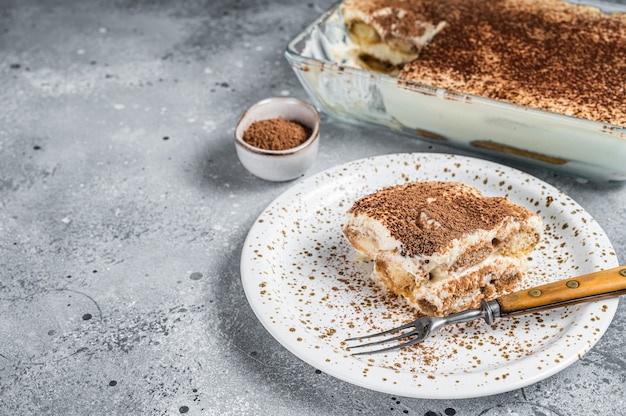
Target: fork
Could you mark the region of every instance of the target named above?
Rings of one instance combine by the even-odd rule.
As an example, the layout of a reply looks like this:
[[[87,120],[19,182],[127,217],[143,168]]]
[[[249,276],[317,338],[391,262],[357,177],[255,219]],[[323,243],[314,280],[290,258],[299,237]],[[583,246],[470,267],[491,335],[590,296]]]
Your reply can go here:
[[[398,335],[371,342],[360,343],[347,347],[351,351],[357,349],[376,346],[402,340],[406,341],[378,349],[355,352],[351,355],[361,355],[388,352],[420,343],[437,331],[445,326],[467,322],[483,318],[489,326],[499,318],[522,315],[584,302],[588,302],[616,297],[626,294],[626,265],[614,268],[591,273],[538,286],[504,295],[490,301],[481,300],[479,309],[470,309],[443,317],[424,316],[403,325],[377,333],[349,338],[343,342],[350,343],[359,342],[398,333]]]

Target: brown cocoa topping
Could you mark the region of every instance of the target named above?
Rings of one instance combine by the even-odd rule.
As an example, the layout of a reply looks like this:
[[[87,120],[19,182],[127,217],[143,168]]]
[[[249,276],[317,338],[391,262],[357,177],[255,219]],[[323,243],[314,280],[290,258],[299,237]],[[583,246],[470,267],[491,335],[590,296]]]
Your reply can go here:
[[[303,143],[310,137],[312,130],[308,127],[296,121],[291,121],[280,118],[273,118],[253,122],[245,131],[243,135],[243,140],[250,145],[261,149],[270,150],[285,150],[297,147]]]
[[[444,21],[447,25],[421,50],[418,58],[406,64],[398,76],[402,80],[412,81],[497,100],[621,126],[626,125],[626,91],[624,87],[626,70],[626,13],[605,13],[596,8],[558,0],[357,0],[343,3],[372,18],[373,26],[382,33],[406,31],[405,39],[411,39],[410,27],[420,30],[425,22],[435,24]]]
[[[407,184],[389,187],[359,199],[350,210],[354,214],[362,213],[381,222],[389,230],[391,235],[402,243],[402,255],[414,256],[419,255],[429,255],[446,249],[453,240],[460,238],[471,230],[488,230],[498,225],[507,217],[525,219],[532,215],[528,210],[501,197],[485,197],[474,188],[463,184],[451,182],[413,182]]]
[[[449,0],[445,2],[415,2],[433,6],[424,12],[428,20],[446,20],[447,25],[421,53],[418,59],[407,65],[399,76],[404,79],[427,83],[468,93],[582,118],[621,125],[626,124],[624,76],[626,49],[626,16],[618,14],[604,14],[595,9],[553,0],[495,0],[491,1],[473,0]]]

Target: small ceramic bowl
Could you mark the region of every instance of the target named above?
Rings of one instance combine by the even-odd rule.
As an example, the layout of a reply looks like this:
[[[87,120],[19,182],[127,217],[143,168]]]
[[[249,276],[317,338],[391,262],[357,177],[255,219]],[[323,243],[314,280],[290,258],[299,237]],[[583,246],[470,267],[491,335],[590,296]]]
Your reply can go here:
[[[292,180],[302,175],[314,162],[318,153],[319,141],[319,127],[320,123],[318,111],[310,104],[297,98],[276,97],[263,100],[253,105],[244,113],[235,129],[235,137],[236,151],[240,161],[250,172],[260,178],[270,181],[285,181]],[[291,121],[295,121],[311,129],[311,135],[307,140],[298,146],[284,150],[267,150],[253,146],[243,140],[244,133],[254,121],[278,118]]]

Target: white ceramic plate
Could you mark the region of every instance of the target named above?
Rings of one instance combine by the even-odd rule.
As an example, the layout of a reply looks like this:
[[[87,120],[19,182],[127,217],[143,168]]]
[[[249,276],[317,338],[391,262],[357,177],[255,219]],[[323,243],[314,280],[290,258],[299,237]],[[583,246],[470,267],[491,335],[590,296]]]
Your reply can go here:
[[[383,187],[418,180],[460,181],[476,187],[486,195],[506,197],[539,213],[544,221],[544,238],[532,255],[531,270],[525,277],[527,287],[619,265],[606,234],[590,215],[573,200],[550,185],[522,172],[484,160],[441,154],[394,154],[360,160],[336,167],[295,184],[266,208],[251,229],[243,247],[241,266],[242,281],[248,301],[262,324],[288,350],[314,367],[345,381],[374,390],[405,397],[445,399],[475,397],[510,391],[549,377],[582,357],[601,337],[611,322],[618,304],[617,299],[563,308],[538,314],[499,320],[493,328],[481,321],[446,328],[419,345],[391,353],[354,357],[345,349],[344,338],[389,328],[413,319],[403,302],[379,290],[368,278],[372,265],[359,259],[341,233],[345,213],[356,199]]]

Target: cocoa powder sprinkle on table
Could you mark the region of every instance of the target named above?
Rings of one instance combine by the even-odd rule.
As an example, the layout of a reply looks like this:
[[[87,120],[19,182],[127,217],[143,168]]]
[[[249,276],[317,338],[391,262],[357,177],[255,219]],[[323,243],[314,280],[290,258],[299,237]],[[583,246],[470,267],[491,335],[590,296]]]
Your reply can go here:
[[[260,120],[252,123],[245,131],[243,135],[243,140],[252,146],[267,150],[287,150],[298,146],[306,141],[310,136],[312,132],[311,128],[307,127],[296,121],[291,121],[280,118],[271,118],[273,119]]]

